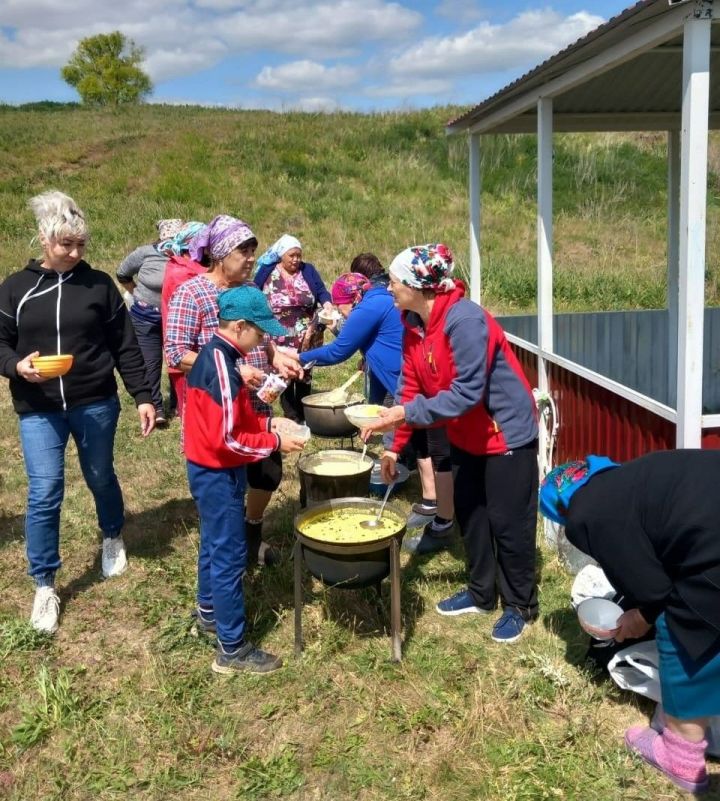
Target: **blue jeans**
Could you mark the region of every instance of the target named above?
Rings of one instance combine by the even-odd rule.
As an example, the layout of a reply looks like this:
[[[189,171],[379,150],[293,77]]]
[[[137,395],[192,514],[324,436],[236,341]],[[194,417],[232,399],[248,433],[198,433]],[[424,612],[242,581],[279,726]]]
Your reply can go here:
[[[124,505],[121,491],[113,464],[113,445],[120,409],[119,397],[113,396],[105,400],[76,407],[67,411],[28,413],[19,415],[20,436],[28,481],[28,497],[25,527],[27,556],[29,564],[29,573],[39,585],[53,583],[55,573],[61,565],[59,550],[60,511],[64,493],[65,453],[68,440],[71,434],[77,447],[81,469],[87,485],[93,494],[99,527],[106,538],[119,535],[124,523]]]
[[[187,468],[190,491],[198,510],[200,521],[200,544],[198,560],[198,606],[207,620],[215,620],[218,640],[226,651],[234,650],[244,642],[245,630],[245,614],[242,578],[247,562],[247,548],[244,517],[244,500],[246,485],[246,467],[224,468],[209,468],[187,461]]]

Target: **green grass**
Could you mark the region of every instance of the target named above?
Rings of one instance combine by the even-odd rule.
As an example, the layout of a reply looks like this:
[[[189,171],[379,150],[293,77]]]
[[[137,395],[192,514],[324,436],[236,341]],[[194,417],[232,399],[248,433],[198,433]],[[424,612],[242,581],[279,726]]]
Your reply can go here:
[[[198,539],[197,516],[188,495],[176,424],[143,442],[127,397],[117,437],[116,462],[128,509],[129,572],[116,580],[102,581],[94,511],[71,445],[62,520],[61,627],[55,638],[40,637],[27,626],[33,590],[24,572],[23,516],[25,481],[14,415],[4,381],[0,386],[0,588],[0,797],[20,801],[37,798],[61,801],[293,799],[505,801],[546,799],[634,801],[683,797],[624,751],[620,736],[627,725],[647,718],[651,705],[617,689],[583,665],[586,643],[567,604],[570,579],[553,554],[541,549],[541,619],[515,647],[499,647],[489,639],[492,618],[441,619],[433,606],[465,581],[462,548],[426,559],[403,558],[404,661],[390,662],[387,585],[379,608],[373,591],[327,591],[306,576],[303,608],[304,653],[293,656],[292,520],[298,508],[295,457],[288,458],[284,481],[267,514],[268,535],[286,557],[279,569],[252,574],[247,585],[247,613],[254,639],[287,662],[272,676],[223,679],[211,673],[212,648],[190,636]],[[71,193],[85,209],[93,232],[87,259],[110,273],[129,250],[152,239],[155,219],[168,216],[205,219],[225,211],[249,220],[264,246],[286,231],[298,235],[327,280],[345,269],[356,252],[373,249],[386,261],[411,242],[441,238],[455,248],[461,273],[467,266],[467,155],[465,141],[446,140],[441,125],[458,110],[438,109],[375,116],[290,114],[147,107],[116,114],[39,104],[22,110],[0,107],[0,233],[4,249],[0,275],[7,275],[35,253],[27,198],[51,185]],[[659,137],[556,137],[557,300],[560,308],[621,308],[662,305],[664,298],[664,143]],[[528,310],[534,306],[534,138],[498,137],[484,143],[485,302],[496,311]],[[711,178],[708,299],[717,301],[716,173]],[[318,389],[336,386],[351,367],[319,372]],[[419,491],[413,478],[394,501],[406,512]]]

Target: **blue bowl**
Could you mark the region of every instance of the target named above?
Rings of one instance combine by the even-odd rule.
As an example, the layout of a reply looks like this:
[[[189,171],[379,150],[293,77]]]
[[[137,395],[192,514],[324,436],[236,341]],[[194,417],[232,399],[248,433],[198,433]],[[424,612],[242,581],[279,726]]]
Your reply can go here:
[[[386,484],[382,482],[380,475],[380,463],[378,459],[373,466],[370,477],[370,483],[369,487],[372,494],[380,496],[384,495],[387,488]],[[398,476],[395,485],[395,489],[407,481],[409,477],[409,470],[404,464],[397,464]]]

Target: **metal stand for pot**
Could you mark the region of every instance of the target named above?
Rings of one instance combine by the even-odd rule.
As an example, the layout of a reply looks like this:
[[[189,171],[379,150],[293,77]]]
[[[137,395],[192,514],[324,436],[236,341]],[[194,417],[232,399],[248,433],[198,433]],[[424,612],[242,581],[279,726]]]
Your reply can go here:
[[[389,570],[391,602],[390,620],[391,638],[391,657],[393,661],[399,662],[402,658],[400,570],[400,540],[396,537],[392,537],[384,546],[380,546],[380,550],[387,548],[389,552],[390,572]],[[302,579],[303,555],[301,538],[297,537],[293,548],[294,570],[294,593],[295,633],[294,652],[296,656],[300,655],[303,649],[302,630],[302,614],[303,602]],[[335,552],[349,555],[367,552],[367,546],[343,546]],[[326,545],[325,549],[329,552],[333,551],[332,546]]]

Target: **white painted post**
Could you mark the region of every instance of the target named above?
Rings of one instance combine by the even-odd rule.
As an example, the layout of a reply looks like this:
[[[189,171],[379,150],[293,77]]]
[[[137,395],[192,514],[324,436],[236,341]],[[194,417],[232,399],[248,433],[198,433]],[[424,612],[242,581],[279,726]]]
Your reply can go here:
[[[538,357],[537,361],[539,390],[543,393],[549,393],[548,364],[544,355],[554,351],[553,324],[553,103],[551,98],[541,98],[537,104],[537,283]],[[541,418],[539,430],[540,478],[552,467],[547,458],[550,434]],[[546,542],[552,546],[558,546],[558,531],[551,521],[545,518],[544,529]]]
[[[710,41],[712,17],[710,4],[698,3],[698,8],[707,7],[710,13],[688,18],[684,24],[682,120],[680,185],[679,256],[678,368],[677,373],[677,422],[676,447],[700,447],[701,443],[705,250],[707,159],[708,137]]]
[[[667,138],[667,160],[668,164],[667,183],[668,202],[667,207],[667,298],[668,320],[668,396],[667,405],[677,409],[676,389],[678,356],[678,310],[679,288],[679,235],[680,201],[680,130],[669,130]]]
[[[481,232],[481,178],[480,155],[480,135],[471,133],[468,138],[469,144],[469,235],[470,265],[470,296],[475,303],[481,304],[481,259],[480,254]]]
[[[537,105],[537,176],[538,180],[537,219],[537,272],[538,344],[541,357],[538,361],[539,387],[541,391],[548,391],[547,364],[542,356],[544,352],[552,353],[554,348],[553,333],[553,133],[553,101],[549,98],[541,98]]]

